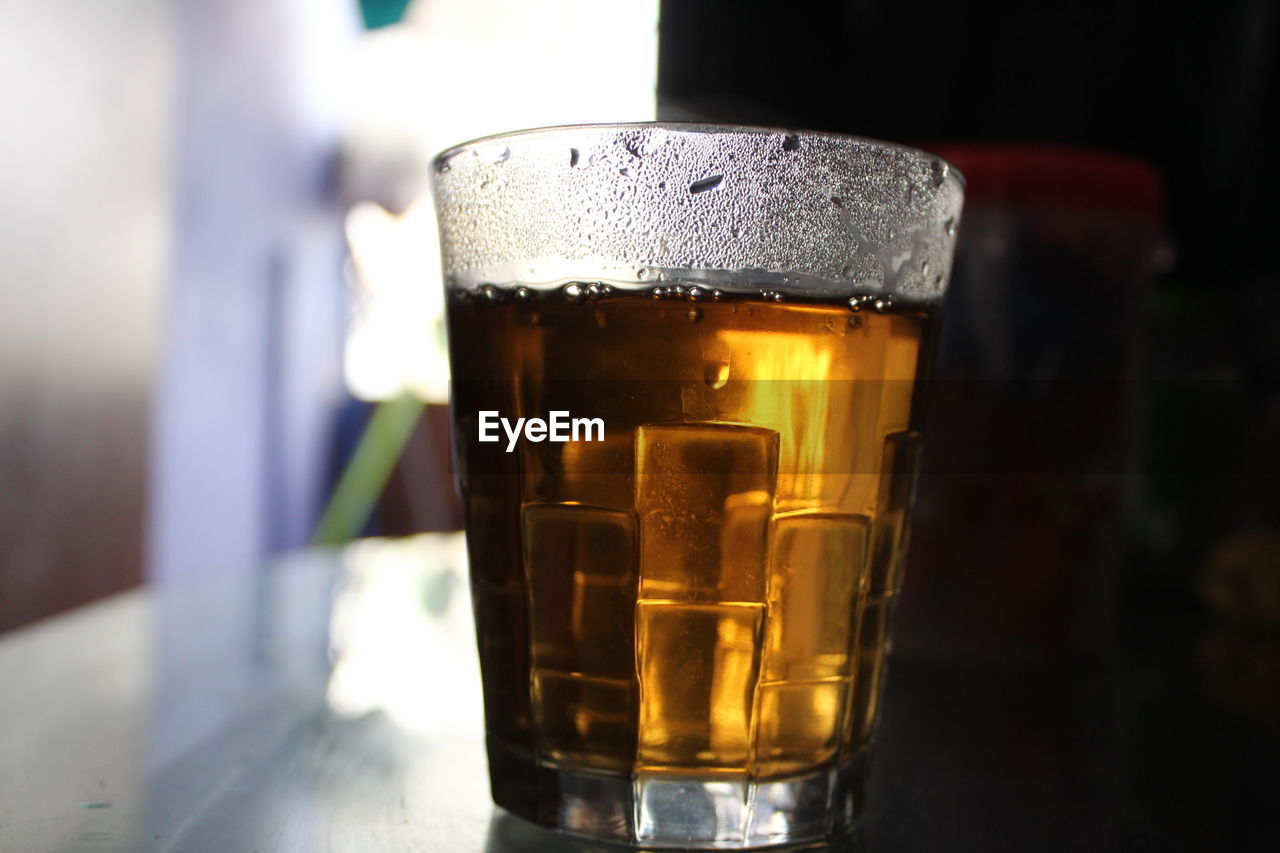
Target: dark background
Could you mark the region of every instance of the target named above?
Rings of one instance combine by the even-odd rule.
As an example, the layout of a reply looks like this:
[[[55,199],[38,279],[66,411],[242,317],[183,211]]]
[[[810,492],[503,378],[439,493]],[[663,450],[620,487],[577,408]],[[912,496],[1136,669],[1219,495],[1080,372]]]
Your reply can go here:
[[[921,555],[944,549],[965,592],[950,599],[952,609],[988,601],[987,622],[1008,617],[1019,601],[996,586],[1037,566],[984,567],[969,558],[972,542],[912,542],[897,630],[901,641],[916,639],[895,655],[865,836],[868,849],[1263,850],[1275,845],[1270,815],[1280,793],[1280,477],[1280,337],[1277,238],[1280,185],[1274,138],[1262,130],[1276,109],[1280,9],[1268,2],[958,3],[795,0],[789,4],[671,0],[662,4],[659,110],[665,118],[793,126],[843,132],[933,147],[958,142],[1079,146],[1125,155],[1153,165],[1163,180],[1167,253],[1138,308],[1139,374],[1132,386],[1138,438],[1117,477],[1132,481],[1137,497],[1126,516],[1106,619],[1083,642],[1028,642],[1031,630],[992,631],[981,650],[958,653],[969,637],[934,630],[940,618],[963,622],[917,570]],[[973,532],[988,543],[1023,534],[1012,521],[1008,528]],[[1065,542],[1083,531],[1060,523],[1053,533]],[[1060,614],[1013,613],[1032,625]],[[937,486],[925,475],[921,492]]]
[[[1181,258],[1179,274],[1216,293],[1250,288],[1259,276],[1275,281],[1277,262],[1269,247],[1278,223],[1274,201],[1280,184],[1273,139],[1262,128],[1277,106],[1276,55],[1280,10],[1264,0],[1161,2],[988,3],[798,0],[788,3],[669,0],[662,4],[659,81],[661,110],[671,117],[788,125],[924,144],[945,140],[999,140],[1093,146],[1139,157],[1154,163],[1167,178],[1170,221]]]

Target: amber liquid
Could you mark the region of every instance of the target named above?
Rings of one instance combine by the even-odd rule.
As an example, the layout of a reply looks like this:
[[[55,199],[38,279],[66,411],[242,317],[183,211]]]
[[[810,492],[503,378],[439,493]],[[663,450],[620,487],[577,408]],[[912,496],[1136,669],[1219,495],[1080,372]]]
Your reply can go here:
[[[925,312],[851,310],[847,303],[768,302],[744,297],[694,301],[615,291],[606,298],[570,300],[560,291],[491,293],[452,296],[449,309],[457,434],[489,738],[544,765],[612,774],[783,777],[849,759],[872,735],[888,644],[887,627],[898,584],[918,441],[917,372],[930,321]],[[496,409],[504,418],[545,417],[554,409],[605,421],[604,441],[550,442],[478,443],[477,412]]]

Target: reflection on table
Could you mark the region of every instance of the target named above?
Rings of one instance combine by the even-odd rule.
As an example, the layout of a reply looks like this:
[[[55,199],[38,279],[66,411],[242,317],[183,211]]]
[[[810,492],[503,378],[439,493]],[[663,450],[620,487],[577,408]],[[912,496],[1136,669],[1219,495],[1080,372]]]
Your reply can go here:
[[[45,851],[291,851],[408,850],[488,853],[618,850],[550,833],[494,810],[488,798],[479,685],[460,540],[455,536],[429,535],[406,540],[360,542],[343,550],[300,554],[255,576],[199,587],[154,588],[127,593],[0,637],[0,851]],[[799,849],[840,851],[1222,849],[1270,849],[1264,817],[1276,799],[1280,730],[1256,688],[1269,682],[1251,662],[1276,660],[1274,638],[1225,638],[1175,614],[1135,616],[1121,645],[1106,659],[1011,664],[899,658],[892,664],[866,814],[856,835]]]

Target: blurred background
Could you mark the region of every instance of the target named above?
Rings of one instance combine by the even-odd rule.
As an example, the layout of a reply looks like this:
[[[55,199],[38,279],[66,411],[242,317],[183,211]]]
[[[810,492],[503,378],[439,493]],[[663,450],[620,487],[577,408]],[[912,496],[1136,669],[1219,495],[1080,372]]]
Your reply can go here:
[[[1085,683],[1069,700],[1096,709],[1112,751],[1096,756],[1097,733],[1074,728],[1060,746],[1098,759],[1079,785],[1118,774],[1122,808],[1211,816],[1173,826],[1190,847],[1232,824],[1238,849],[1263,849],[1245,817],[1273,790],[1280,728],[1280,172],[1265,116],[1276,114],[1280,8],[1267,0],[995,2],[592,0],[67,0],[56,5],[0,0],[0,637],[124,589],[261,580],[307,546],[459,529],[447,454],[447,382],[434,228],[425,179],[433,152],[467,138],[526,126],[649,119],[714,121],[839,131],[917,145],[950,158],[970,181],[942,342],[898,633],[899,708],[912,704],[911,660],[985,667],[956,697],[1026,678],[1035,700],[1006,714],[1065,714],[1051,684]],[[952,722],[997,734],[1008,722],[974,699]]]

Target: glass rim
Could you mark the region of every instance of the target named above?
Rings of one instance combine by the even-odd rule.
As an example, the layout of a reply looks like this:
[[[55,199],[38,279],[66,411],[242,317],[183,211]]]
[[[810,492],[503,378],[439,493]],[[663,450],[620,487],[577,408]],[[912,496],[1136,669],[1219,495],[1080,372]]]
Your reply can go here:
[[[940,301],[945,291],[966,187],[961,175],[944,159],[918,148],[846,134],[759,126],[695,122],[628,122],[567,125],[512,131],[486,136],[448,148],[435,158],[431,177],[446,285],[450,290],[519,283],[553,286],[576,278],[639,286],[652,279],[670,278],[792,296],[873,295],[924,303]]]
[[[962,172],[946,158],[922,148],[872,137],[829,131],[790,127],[695,121],[652,121],[585,123],[532,127],[483,135],[446,147],[431,158],[432,167],[437,170],[451,159],[468,150],[500,142],[556,135],[594,131],[659,130],[724,136],[781,135],[849,143],[859,146],[873,146],[902,152],[928,162],[940,161],[948,166],[948,176],[954,178],[963,190],[967,188],[967,181]]]

